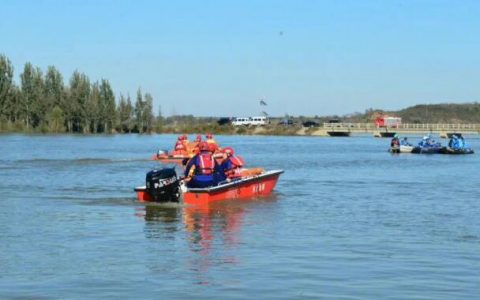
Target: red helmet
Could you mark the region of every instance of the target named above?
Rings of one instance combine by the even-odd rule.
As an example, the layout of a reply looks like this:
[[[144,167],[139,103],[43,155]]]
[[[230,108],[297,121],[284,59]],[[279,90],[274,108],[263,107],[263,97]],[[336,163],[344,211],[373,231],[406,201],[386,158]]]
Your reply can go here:
[[[216,144],[212,143],[208,143],[209,145],[209,150],[210,152],[214,152],[218,149],[217,148]]]
[[[181,136],[183,137],[183,140],[187,140],[188,138],[188,136],[186,135]]]
[[[199,145],[199,150],[202,151],[210,151],[209,144],[206,142],[201,142]]]
[[[197,135],[196,137],[196,141],[201,141],[202,140],[202,136],[201,135]]]
[[[213,137],[213,135],[209,133],[206,135],[207,140],[208,139],[212,139]]]
[[[222,152],[228,154],[226,155],[230,155],[229,156],[234,154],[234,152],[233,148],[229,147],[225,147],[222,151]]]
[[[179,141],[183,139],[183,135],[179,135],[181,136],[178,136],[177,140],[179,140]]]

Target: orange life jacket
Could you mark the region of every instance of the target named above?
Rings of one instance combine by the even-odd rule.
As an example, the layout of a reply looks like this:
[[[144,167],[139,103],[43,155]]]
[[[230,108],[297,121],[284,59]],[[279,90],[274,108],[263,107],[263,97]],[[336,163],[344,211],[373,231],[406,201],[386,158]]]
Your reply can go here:
[[[177,141],[175,145],[174,150],[185,150],[185,147],[182,141]]]

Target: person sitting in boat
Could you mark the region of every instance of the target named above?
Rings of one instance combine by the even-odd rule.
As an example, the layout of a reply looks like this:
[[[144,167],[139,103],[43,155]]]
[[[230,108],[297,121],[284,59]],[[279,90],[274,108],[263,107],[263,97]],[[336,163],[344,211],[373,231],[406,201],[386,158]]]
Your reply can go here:
[[[183,136],[179,136],[176,143],[175,142],[174,150],[172,154],[175,156],[186,156],[187,154],[187,149],[185,146],[183,139],[184,139]]]
[[[456,140],[457,142],[457,137],[456,135],[452,135],[449,141],[448,146],[448,147],[453,149],[455,146]]]
[[[193,141],[188,144],[188,148],[189,156],[192,157],[197,154],[199,153],[199,145],[202,141],[202,137],[201,135],[197,135],[194,141]]]
[[[453,149],[456,150],[460,150],[465,148],[465,143],[463,137],[460,137],[456,135],[452,135],[452,137],[449,142],[448,146]]]
[[[457,149],[464,149],[466,147],[465,142],[463,136],[458,136],[456,145],[457,147]]]
[[[210,133],[206,135],[206,141],[210,146],[210,148],[212,151],[213,152],[217,151],[218,147],[219,148],[217,143],[214,139],[212,133],[211,135]]]
[[[399,134],[395,134],[392,140],[391,141],[391,147],[394,148],[398,148],[400,145],[400,141],[398,135]]]
[[[404,137],[400,143],[402,146],[412,146],[408,141],[407,137]]]
[[[424,136],[422,140],[419,144],[420,147],[427,148],[432,147],[436,147],[441,146],[437,143],[436,143],[434,139],[430,136]]]
[[[185,181],[187,182],[187,186],[191,188],[203,188],[217,185],[218,179],[215,173],[218,171],[218,166],[210,151],[208,143],[202,141],[199,145],[200,152],[193,157],[189,160],[186,166],[185,173]]]
[[[223,160],[220,166],[220,168],[227,179],[231,179],[229,180],[240,178],[242,177],[242,172],[244,165],[244,161],[240,156],[235,156],[233,148],[229,147],[225,147],[222,151],[223,155]]]
[[[186,135],[182,135],[182,141],[184,146],[187,151],[189,147],[190,142],[189,144],[188,136]]]
[[[227,147],[222,150],[223,159],[220,164],[220,168],[221,172],[227,181],[229,181],[243,178],[248,177],[259,175],[266,171],[262,168],[257,167],[255,168],[245,168],[245,164],[243,159],[241,157],[234,155],[234,151],[231,147]]]

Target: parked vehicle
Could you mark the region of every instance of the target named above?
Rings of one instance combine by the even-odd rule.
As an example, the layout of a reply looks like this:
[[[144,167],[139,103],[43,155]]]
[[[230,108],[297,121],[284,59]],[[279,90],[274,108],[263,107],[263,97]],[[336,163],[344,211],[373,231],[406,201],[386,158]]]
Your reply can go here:
[[[235,126],[246,126],[251,125],[251,121],[249,117],[237,117],[232,121],[232,125]]]
[[[267,125],[269,122],[268,118],[264,116],[255,116],[253,117],[238,117],[233,120],[232,123],[233,126],[251,126],[249,125],[256,126],[260,126]]]
[[[303,127],[309,127],[307,128],[314,127],[319,127],[320,125],[320,124],[314,121],[308,120],[310,121],[307,121],[302,123]]]
[[[263,116],[255,116],[250,118],[250,125],[259,126],[267,125],[268,121],[267,117]]]
[[[290,119],[284,119],[282,120],[277,124],[280,125],[287,126],[294,125],[297,123]]]
[[[232,122],[232,118],[222,117],[224,118],[220,118],[217,122],[217,124],[221,126],[229,124]]]

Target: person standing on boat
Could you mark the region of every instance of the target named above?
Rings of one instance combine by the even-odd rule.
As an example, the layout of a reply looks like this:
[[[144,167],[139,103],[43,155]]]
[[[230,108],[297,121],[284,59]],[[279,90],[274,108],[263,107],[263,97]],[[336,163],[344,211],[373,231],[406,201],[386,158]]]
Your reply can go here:
[[[398,135],[399,134],[395,134],[392,140],[391,141],[391,146],[392,148],[396,148],[400,147],[400,141]]]
[[[199,150],[200,152],[190,159],[186,166],[185,173],[185,181],[187,182],[187,186],[191,188],[204,188],[213,186],[217,185],[218,181],[217,177],[215,174],[218,169],[218,166],[210,151],[209,144],[205,142],[201,142],[199,145]]]

